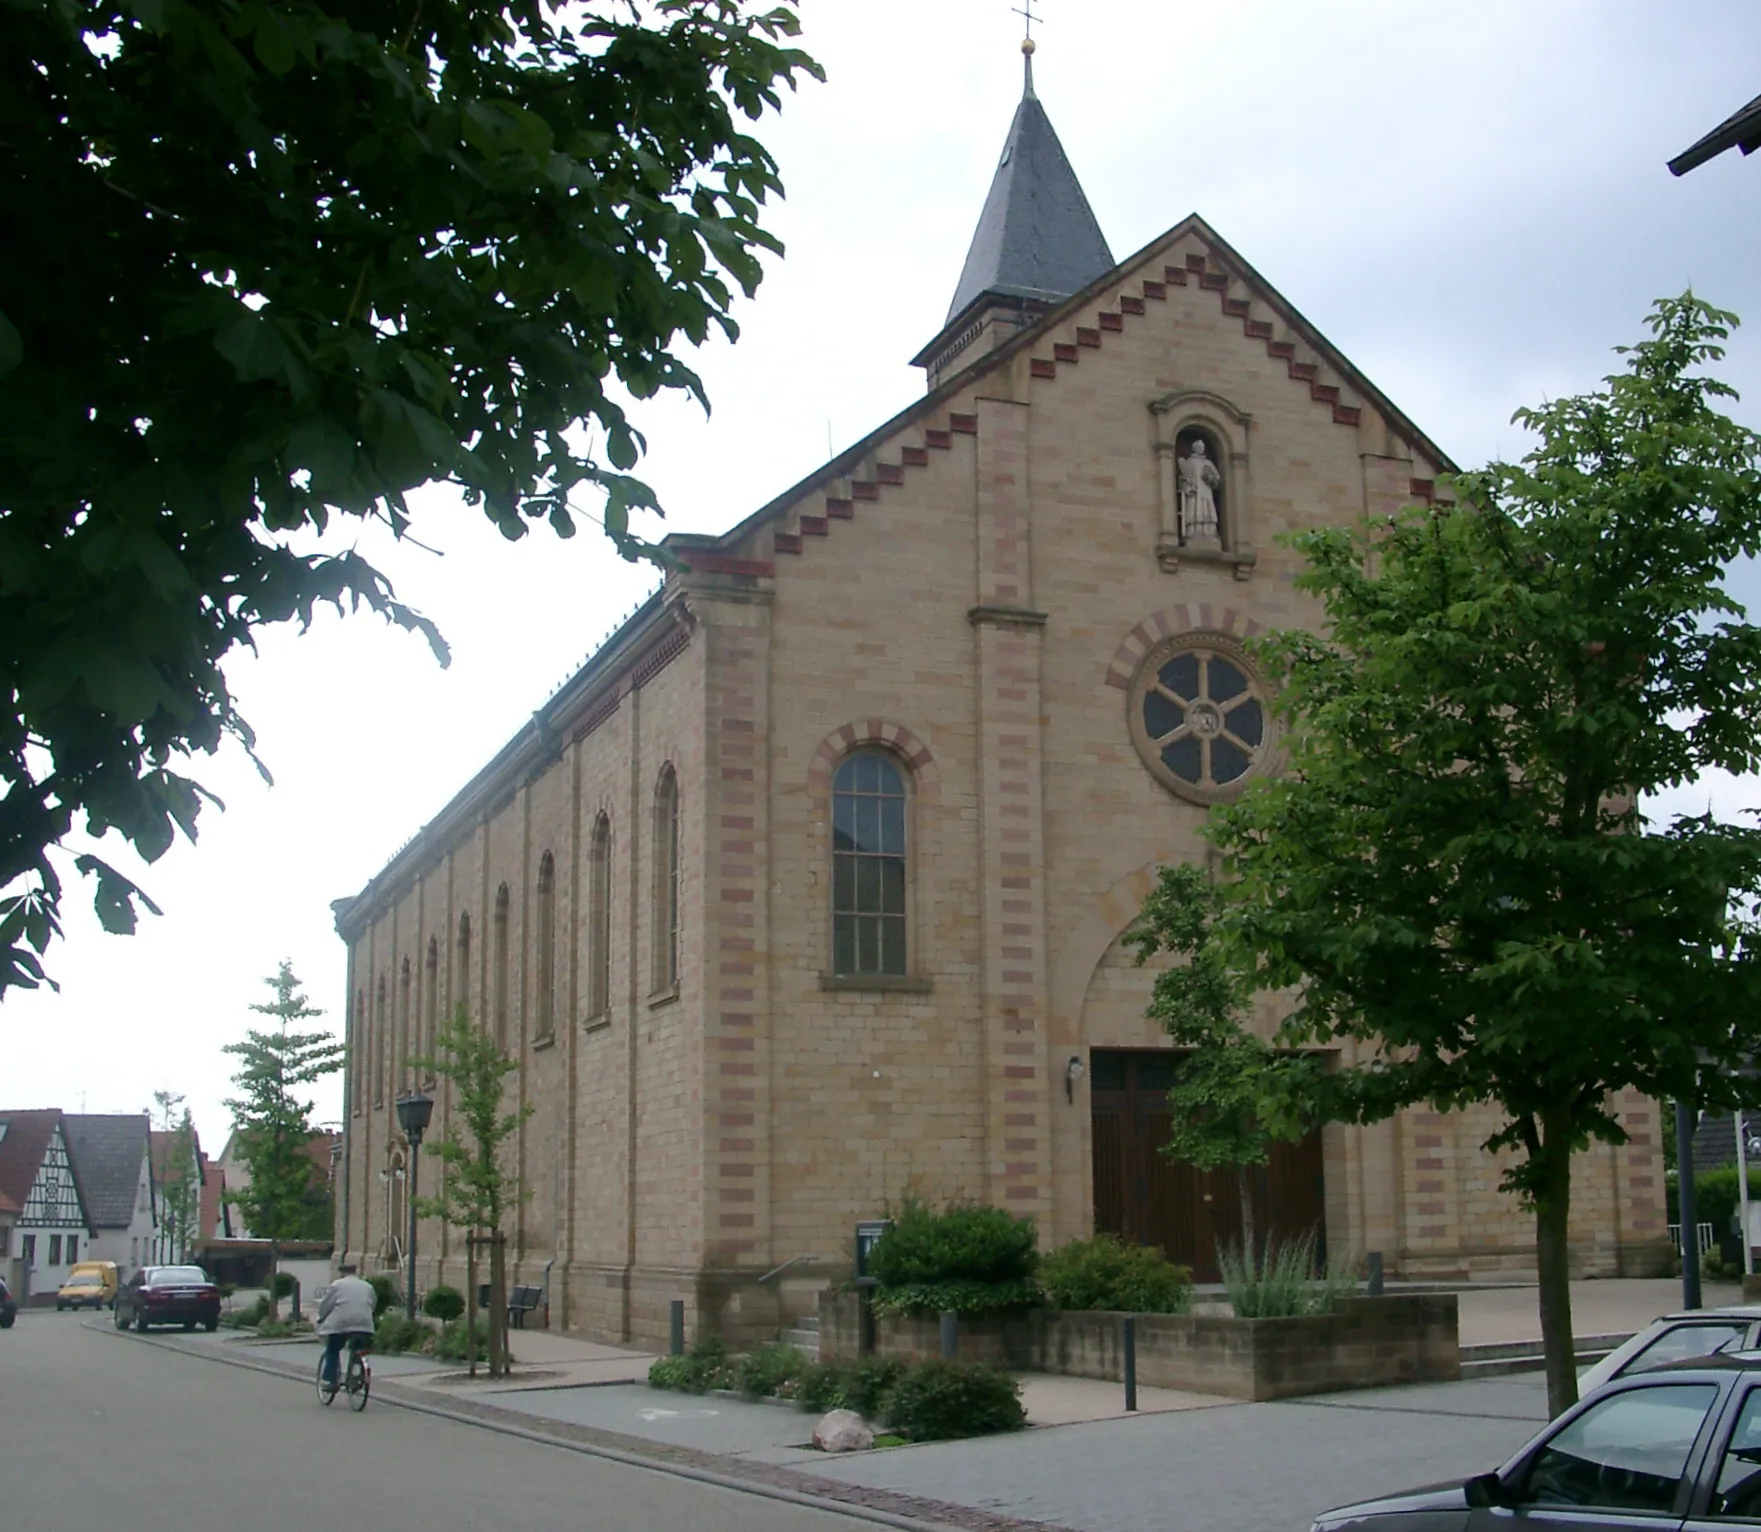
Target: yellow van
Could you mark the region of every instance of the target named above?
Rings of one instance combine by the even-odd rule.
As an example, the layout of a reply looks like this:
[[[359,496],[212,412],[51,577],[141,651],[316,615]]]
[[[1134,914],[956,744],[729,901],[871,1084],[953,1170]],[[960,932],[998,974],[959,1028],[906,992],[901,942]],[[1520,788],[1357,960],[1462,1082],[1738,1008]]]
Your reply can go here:
[[[84,1307],[101,1309],[107,1306],[114,1309],[119,1281],[118,1266],[112,1261],[89,1261],[78,1263],[70,1268],[69,1276],[57,1291],[56,1306],[58,1311],[69,1308],[77,1310]]]

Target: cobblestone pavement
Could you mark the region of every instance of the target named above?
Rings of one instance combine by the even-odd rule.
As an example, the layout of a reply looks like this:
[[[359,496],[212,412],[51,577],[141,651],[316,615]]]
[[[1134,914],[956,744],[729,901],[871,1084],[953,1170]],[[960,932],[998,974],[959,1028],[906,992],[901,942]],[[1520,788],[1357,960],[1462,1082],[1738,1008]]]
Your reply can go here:
[[[1302,1532],[1316,1514],[1335,1505],[1495,1467],[1545,1421],[1545,1392],[1538,1376],[1521,1376],[1429,1385],[1068,1426],[1004,1438],[930,1445],[847,1458],[818,1459],[802,1467],[809,1476],[873,1488],[907,1489],[919,1496],[967,1505],[1023,1520],[1059,1523],[1088,1532]]]

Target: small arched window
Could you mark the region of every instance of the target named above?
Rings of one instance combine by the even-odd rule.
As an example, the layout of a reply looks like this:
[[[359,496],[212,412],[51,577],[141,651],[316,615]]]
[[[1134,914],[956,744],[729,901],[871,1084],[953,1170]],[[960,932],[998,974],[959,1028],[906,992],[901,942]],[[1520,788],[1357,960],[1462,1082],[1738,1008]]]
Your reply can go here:
[[[555,863],[553,854],[546,851],[540,859],[536,890],[536,965],[536,1037],[549,1038],[554,1030],[555,951]]]
[[[900,769],[887,755],[870,751],[847,756],[834,775],[832,793],[832,899],[833,971],[839,975],[905,976],[907,972],[907,915],[906,782]]]
[[[587,1018],[594,1019],[609,1013],[610,1004],[611,890],[611,823],[608,815],[601,812],[593,827],[589,851],[588,925]]]
[[[462,912],[459,917],[455,942],[456,975],[453,996],[453,1011],[456,1015],[462,1009],[468,1017],[471,1007],[471,952],[472,934],[469,913]]]
[[[375,1006],[373,1056],[373,1100],[375,1107],[383,1104],[387,1057],[389,1051],[387,985],[386,978],[382,973],[377,980]]]
[[[491,1001],[494,1036],[498,1047],[505,1052],[507,1047],[509,998],[509,927],[511,896],[506,883],[499,886],[494,902],[492,936],[492,996]]]
[[[357,990],[354,1003],[350,1042],[349,1063],[351,1077],[353,1110],[357,1115],[363,1110],[367,1092],[367,1079],[370,1069],[370,1050],[368,1040],[368,1013],[364,991]]]
[[[415,1050],[412,1029],[414,1016],[413,1005],[413,975],[411,963],[406,956],[401,963],[398,1029],[392,1081],[393,1096],[404,1093],[410,1072],[409,1061]]]
[[[439,997],[439,950],[437,937],[431,936],[427,946],[425,971],[423,980],[422,1007],[423,1014],[421,1046],[420,1050],[428,1065],[422,1072],[431,1081],[434,1077],[432,1062],[436,1053]]]
[[[654,799],[652,950],[652,989],[658,993],[674,989],[679,982],[680,888],[679,796],[676,772],[669,762],[661,771]]]

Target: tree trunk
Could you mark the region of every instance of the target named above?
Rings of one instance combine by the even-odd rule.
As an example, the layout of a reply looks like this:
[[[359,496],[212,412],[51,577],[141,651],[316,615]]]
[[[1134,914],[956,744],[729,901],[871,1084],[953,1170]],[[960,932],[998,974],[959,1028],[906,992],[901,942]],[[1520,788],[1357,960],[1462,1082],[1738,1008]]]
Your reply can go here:
[[[1256,1273],[1259,1269],[1253,1208],[1251,1174],[1248,1166],[1239,1164],[1236,1168],[1236,1178],[1240,1212],[1243,1251],[1250,1273]]]
[[[270,1322],[279,1322],[279,1299],[277,1295],[277,1278],[279,1273],[278,1246],[271,1240],[268,1288],[268,1318]]]
[[[477,1354],[475,1321],[478,1314],[478,1264],[477,1259],[478,1235],[472,1230],[466,1235],[467,1255],[467,1298],[466,1316],[467,1331],[466,1342],[468,1375],[475,1378],[477,1365]]]
[[[1578,1392],[1568,1263],[1571,1157],[1568,1129],[1551,1123],[1539,1154],[1533,1161],[1539,1174],[1534,1188],[1539,1286],[1539,1306],[1550,1417],[1556,1417],[1578,1401]]]
[[[490,1354],[490,1374],[492,1378],[504,1377],[507,1372],[507,1338],[505,1326],[506,1306],[504,1240],[500,1231],[496,1230],[491,1235],[489,1342]]]

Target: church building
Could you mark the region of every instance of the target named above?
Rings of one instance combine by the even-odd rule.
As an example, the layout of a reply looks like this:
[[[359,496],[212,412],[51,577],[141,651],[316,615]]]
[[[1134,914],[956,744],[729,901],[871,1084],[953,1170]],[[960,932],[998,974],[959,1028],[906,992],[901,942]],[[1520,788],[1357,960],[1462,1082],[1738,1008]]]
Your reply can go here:
[[[551,1323],[609,1340],[662,1341],[670,1300],[684,1299],[691,1329],[765,1338],[852,1270],[854,1226],[910,1195],[990,1203],[1035,1219],[1043,1249],[1100,1230],[1159,1245],[1207,1279],[1239,1228],[1232,1178],[1205,1176],[1160,1156],[1176,1054],[1145,1011],[1154,977],[1121,942],[1162,865],[1203,859],[1206,811],[1280,765],[1278,730],[1248,639],[1321,619],[1279,534],[1439,499],[1447,456],[1198,215],[1116,261],[1033,87],[1027,80],[943,328],[919,352],[926,396],[721,536],[668,536],[678,569],[361,893],[335,907],[349,955],[347,1118],[338,1245],[371,1271],[402,1261],[406,1153],[393,1106],[442,1021],[460,1003],[517,1061],[508,1094],[534,1110],[507,1151],[525,1195],[509,1218],[510,1282],[545,1283]],[[1256,1180],[1256,1226],[1284,1236],[1312,1231],[1333,1254],[1380,1252],[1391,1275],[1452,1279],[1534,1269],[1534,1221],[1498,1189],[1501,1165],[1481,1150],[1491,1116],[1414,1111],[1370,1128],[1334,1126],[1279,1152]],[[1667,1252],[1656,1105],[1635,1096],[1616,1104],[1633,1141],[1575,1162],[1573,1270],[1589,1276],[1656,1272]],[[463,1237],[426,1221],[419,1232],[418,1282],[464,1281]],[[431,1142],[450,1109],[440,1086]]]

